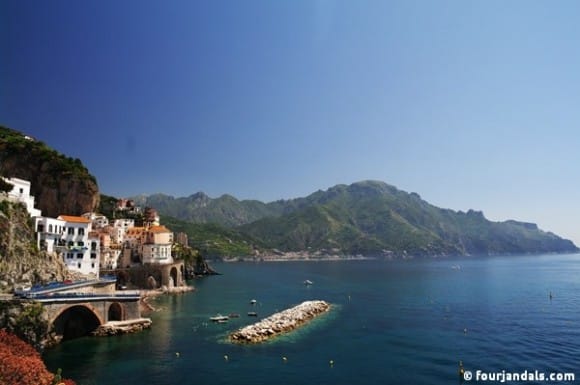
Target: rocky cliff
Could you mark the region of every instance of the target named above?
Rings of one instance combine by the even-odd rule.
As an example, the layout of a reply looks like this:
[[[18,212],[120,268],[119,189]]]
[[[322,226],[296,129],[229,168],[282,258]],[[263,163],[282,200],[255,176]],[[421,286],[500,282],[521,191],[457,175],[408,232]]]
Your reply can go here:
[[[56,280],[61,281],[70,278],[70,274],[61,259],[39,251],[34,242],[34,233],[30,217],[23,205],[6,201],[0,201],[0,292],[10,292],[15,288],[29,286],[40,283],[45,283]]]
[[[17,177],[31,182],[31,194],[36,198],[36,207],[40,209],[44,216],[56,217],[61,214],[76,215],[92,211],[99,205],[99,194],[96,180],[83,165],[79,159],[72,159],[61,154],[41,142],[8,128],[0,126],[0,175],[7,177]]]

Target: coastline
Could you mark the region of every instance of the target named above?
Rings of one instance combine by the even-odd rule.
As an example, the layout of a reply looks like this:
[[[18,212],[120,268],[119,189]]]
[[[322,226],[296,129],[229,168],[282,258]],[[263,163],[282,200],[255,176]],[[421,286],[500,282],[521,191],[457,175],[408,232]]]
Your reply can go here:
[[[159,296],[167,294],[181,294],[189,292],[195,291],[195,287],[186,285],[182,286],[170,288],[162,288],[150,290],[140,290],[141,297],[139,303],[140,308],[142,316],[159,310],[149,302]]]
[[[220,261],[229,263],[234,262],[285,262],[304,261],[308,262],[329,261],[347,261],[370,260],[375,260],[378,258],[360,255],[348,255],[328,254],[324,254],[305,252],[287,252],[285,253],[280,253],[263,255],[251,256],[227,257],[223,257]]]

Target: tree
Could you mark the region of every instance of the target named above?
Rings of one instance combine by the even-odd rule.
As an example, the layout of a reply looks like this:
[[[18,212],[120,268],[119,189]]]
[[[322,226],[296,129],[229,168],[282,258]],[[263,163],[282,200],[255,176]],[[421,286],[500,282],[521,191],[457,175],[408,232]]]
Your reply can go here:
[[[55,380],[61,381],[58,384],[75,385],[74,381],[70,380],[62,380],[48,371],[38,352],[30,345],[4,329],[0,329],[0,385],[53,385]]]

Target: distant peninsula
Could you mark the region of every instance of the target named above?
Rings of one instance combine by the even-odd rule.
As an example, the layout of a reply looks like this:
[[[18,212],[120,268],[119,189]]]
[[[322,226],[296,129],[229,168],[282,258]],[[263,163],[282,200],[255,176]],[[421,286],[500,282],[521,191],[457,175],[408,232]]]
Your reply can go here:
[[[541,230],[536,224],[509,220],[502,222],[489,221],[481,211],[470,210],[465,212],[439,208],[425,201],[416,193],[408,193],[386,183],[378,181],[362,181],[348,185],[337,185],[324,191],[320,190],[306,197],[265,203],[254,200],[239,200],[229,194],[214,199],[200,192],[187,197],[177,198],[162,194],[132,197],[138,204],[154,207],[175,227],[188,233],[192,242],[210,258],[237,257],[250,256],[257,259],[275,255],[283,259],[285,255],[356,257],[368,256],[390,258],[459,256],[480,256],[512,254],[569,253],[579,251],[575,244],[550,232]]]

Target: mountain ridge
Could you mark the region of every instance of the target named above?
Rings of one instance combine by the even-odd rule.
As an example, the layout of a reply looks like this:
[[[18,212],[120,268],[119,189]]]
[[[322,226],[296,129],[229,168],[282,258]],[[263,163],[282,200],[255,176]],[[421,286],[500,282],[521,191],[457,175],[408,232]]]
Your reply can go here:
[[[344,254],[380,254],[392,256],[418,255],[425,256],[510,254],[518,253],[565,252],[578,251],[577,247],[570,241],[539,229],[536,224],[516,221],[512,219],[501,222],[488,221],[481,211],[471,210],[465,212],[439,208],[422,199],[418,193],[408,193],[384,182],[365,180],[348,185],[339,184],[324,190],[319,190],[305,197],[266,203],[255,200],[238,200],[227,193],[218,198],[210,198],[200,191],[185,198],[175,198],[158,193],[153,200],[143,197],[144,203],[156,207],[160,213],[195,223],[211,223],[234,229],[273,248],[288,252],[311,250]],[[172,211],[165,211],[169,206]],[[186,207],[178,206],[185,203]]]

